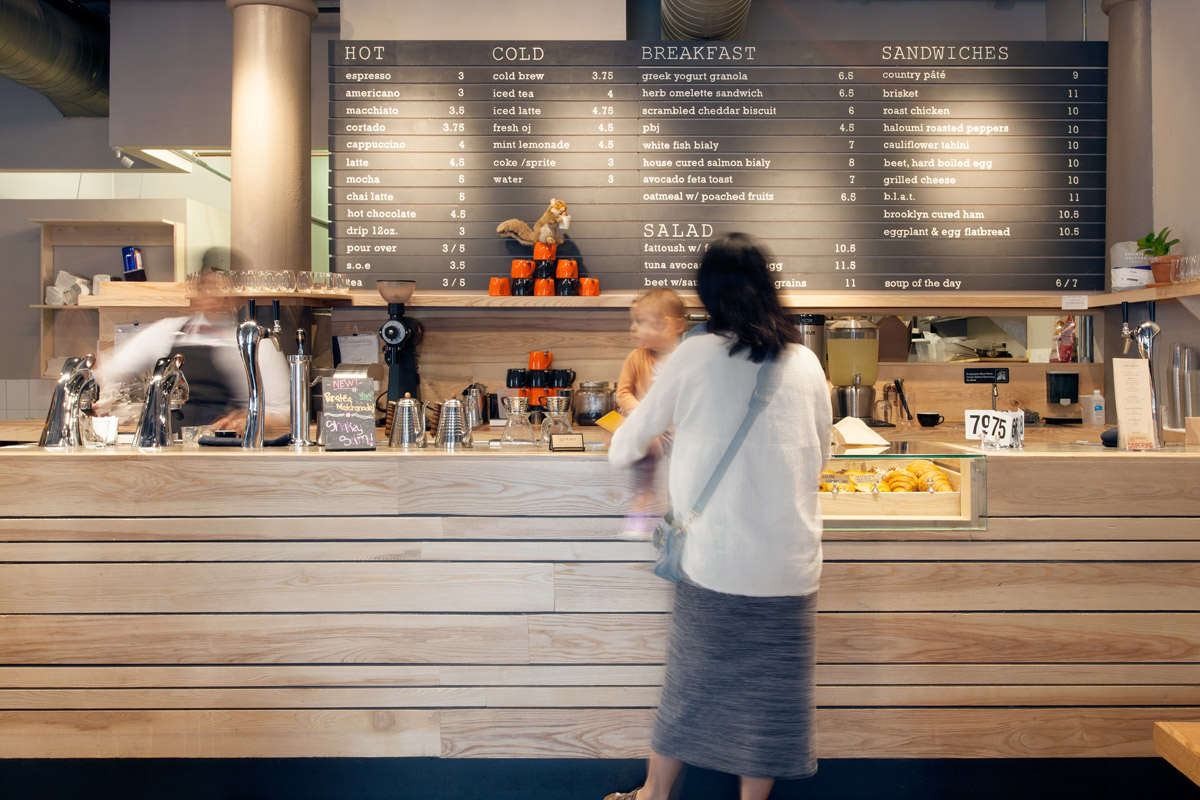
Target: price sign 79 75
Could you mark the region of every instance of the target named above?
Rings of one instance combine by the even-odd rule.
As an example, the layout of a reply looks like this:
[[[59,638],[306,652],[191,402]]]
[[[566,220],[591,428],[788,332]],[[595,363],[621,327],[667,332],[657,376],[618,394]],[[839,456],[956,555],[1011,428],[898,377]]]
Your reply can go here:
[[[1022,411],[1005,412],[986,410],[966,410],[965,414],[966,440],[980,440],[983,447],[1009,448],[1021,448],[1024,435],[1024,415]]]

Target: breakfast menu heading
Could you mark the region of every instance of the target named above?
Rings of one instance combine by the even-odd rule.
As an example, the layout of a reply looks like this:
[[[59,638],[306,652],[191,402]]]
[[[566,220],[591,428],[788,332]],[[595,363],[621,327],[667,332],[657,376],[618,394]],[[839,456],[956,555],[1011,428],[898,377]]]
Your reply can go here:
[[[712,236],[742,230],[767,244],[778,288],[789,290],[1085,291],[1103,289],[1107,44],[1018,42],[924,43],[414,42],[335,41],[330,43],[331,267],[367,288],[377,279],[415,279],[421,289],[486,290],[489,277],[507,275],[512,258],[529,258],[531,249],[495,233],[499,222],[516,217],[532,225],[554,197],[566,201],[572,220],[558,256],[578,259],[581,274],[599,277],[603,290],[694,286],[695,268]]]

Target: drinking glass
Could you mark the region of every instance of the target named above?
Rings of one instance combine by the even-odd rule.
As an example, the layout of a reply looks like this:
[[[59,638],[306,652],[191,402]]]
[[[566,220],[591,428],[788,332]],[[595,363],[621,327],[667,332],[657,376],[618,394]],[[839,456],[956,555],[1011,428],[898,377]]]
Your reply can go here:
[[[1183,260],[1183,273],[1182,280],[1185,282],[1195,282],[1200,281],[1200,255],[1188,255]]]
[[[309,293],[313,291],[313,281],[312,279],[313,273],[305,271],[306,272],[298,272],[296,276],[296,291],[304,293]]]

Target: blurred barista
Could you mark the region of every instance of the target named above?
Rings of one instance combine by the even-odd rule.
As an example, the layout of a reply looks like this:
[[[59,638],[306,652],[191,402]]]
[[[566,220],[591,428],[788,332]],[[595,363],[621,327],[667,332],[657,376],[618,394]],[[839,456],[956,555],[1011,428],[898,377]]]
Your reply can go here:
[[[219,429],[243,430],[249,395],[244,365],[236,345],[237,318],[230,300],[212,291],[212,272],[201,274],[199,295],[192,300],[192,315],[160,320],[145,327],[100,362],[94,371],[102,392],[100,404],[107,407],[113,400],[113,390],[120,383],[151,374],[158,358],[180,353],[184,358],[183,371],[189,386],[190,398],[175,415],[181,426],[213,425]],[[268,340],[259,347],[259,364],[263,379],[264,408],[267,425],[287,425],[289,418],[289,373],[285,356]]]

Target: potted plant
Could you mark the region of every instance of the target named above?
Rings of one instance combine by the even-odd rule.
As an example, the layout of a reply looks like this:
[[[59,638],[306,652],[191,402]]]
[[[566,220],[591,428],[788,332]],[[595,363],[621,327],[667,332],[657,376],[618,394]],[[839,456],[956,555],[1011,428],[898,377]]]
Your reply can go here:
[[[1170,233],[1170,228],[1164,228],[1156,234],[1152,231],[1137,241],[1138,250],[1147,254],[1155,284],[1166,284],[1172,282],[1172,275],[1177,263],[1182,257],[1177,255],[1170,255],[1170,250],[1174,245],[1179,243],[1180,239],[1167,240]]]

